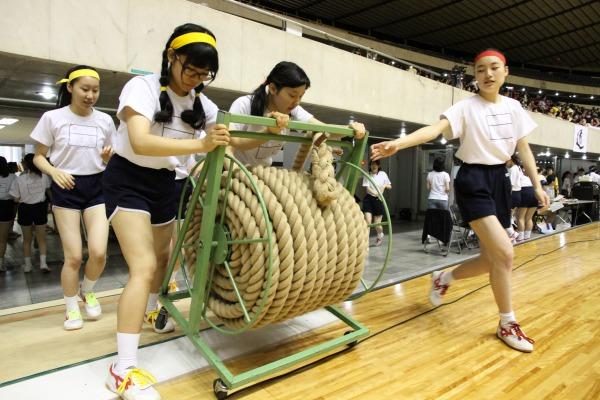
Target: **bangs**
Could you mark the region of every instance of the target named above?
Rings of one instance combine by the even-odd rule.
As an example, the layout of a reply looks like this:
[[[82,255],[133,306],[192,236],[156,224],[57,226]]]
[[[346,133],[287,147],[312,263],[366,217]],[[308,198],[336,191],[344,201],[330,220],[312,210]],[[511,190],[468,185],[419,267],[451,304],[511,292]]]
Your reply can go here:
[[[219,68],[218,53],[214,47],[205,43],[192,43],[177,50],[176,52],[180,54],[186,55],[185,66],[191,65],[198,68],[204,68],[208,69],[215,74],[217,73]]]

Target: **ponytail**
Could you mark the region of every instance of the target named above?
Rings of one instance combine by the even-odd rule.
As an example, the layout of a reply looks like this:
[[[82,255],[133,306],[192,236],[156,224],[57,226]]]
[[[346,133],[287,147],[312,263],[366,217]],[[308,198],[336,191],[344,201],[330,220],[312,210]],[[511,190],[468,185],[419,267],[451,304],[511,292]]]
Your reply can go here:
[[[268,97],[267,88],[270,83],[274,84],[278,93],[284,87],[289,87],[294,88],[302,86],[306,86],[307,90],[310,86],[310,81],[304,70],[293,62],[281,61],[272,69],[264,83],[254,90],[251,96],[251,115],[259,116],[263,116],[267,107]]]
[[[62,108],[71,104],[72,98],[72,94],[68,90],[67,86],[69,84],[73,85],[79,78],[75,78],[68,82],[63,82],[60,84],[58,93],[57,97],[56,108]],[[95,71],[97,70],[92,67],[85,65],[77,65],[67,71],[64,78],[68,79],[71,73],[75,71],[85,69],[89,69]]]

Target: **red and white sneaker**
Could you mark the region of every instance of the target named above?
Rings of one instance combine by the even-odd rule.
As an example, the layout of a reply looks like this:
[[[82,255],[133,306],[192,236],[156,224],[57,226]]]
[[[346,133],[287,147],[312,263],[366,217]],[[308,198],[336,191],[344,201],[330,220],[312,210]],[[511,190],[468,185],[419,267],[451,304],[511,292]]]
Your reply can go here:
[[[442,302],[442,299],[448,289],[449,285],[445,285],[441,284],[441,277],[446,272],[442,271],[436,271],[432,273],[432,281],[431,279],[432,284],[429,297],[431,303],[436,307],[440,306]]]
[[[117,374],[114,363],[109,366],[109,373],[105,383],[107,388],[111,391],[117,394],[124,400],[161,400],[161,396],[153,386],[156,380],[149,372],[138,368],[132,367],[126,369],[123,375]]]
[[[503,325],[499,324],[497,330],[497,337],[501,340],[508,346],[516,350],[529,353],[533,351],[534,347],[534,340],[526,336],[522,330],[517,322],[512,322],[507,325]]]

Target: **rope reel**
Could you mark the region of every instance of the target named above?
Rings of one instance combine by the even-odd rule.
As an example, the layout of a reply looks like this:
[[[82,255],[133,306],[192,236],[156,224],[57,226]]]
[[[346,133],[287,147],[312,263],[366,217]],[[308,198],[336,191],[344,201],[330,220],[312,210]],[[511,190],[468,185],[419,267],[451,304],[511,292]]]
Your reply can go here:
[[[347,299],[357,286],[364,268],[368,245],[368,229],[362,213],[353,196],[335,179],[331,149],[323,140],[327,136],[313,135],[313,145],[301,145],[292,171],[279,168],[258,166],[247,170],[234,158],[227,156],[221,177],[217,215],[221,215],[221,224],[217,219],[214,240],[227,241],[225,254],[212,254],[212,277],[209,281],[207,306],[227,328],[259,327],[294,317]],[[193,275],[198,247],[194,245],[199,239],[203,203],[198,201],[184,237],[184,252],[185,262]],[[311,174],[300,171],[308,154],[309,147],[312,154]],[[267,211],[268,216],[262,211],[261,196]]]

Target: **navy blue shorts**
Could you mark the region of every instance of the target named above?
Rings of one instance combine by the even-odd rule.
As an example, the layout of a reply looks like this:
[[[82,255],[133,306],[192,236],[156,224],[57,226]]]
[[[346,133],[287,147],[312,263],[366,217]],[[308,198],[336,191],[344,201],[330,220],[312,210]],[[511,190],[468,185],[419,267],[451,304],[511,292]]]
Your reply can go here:
[[[526,187],[522,187],[521,192],[521,201],[519,207],[524,208],[537,208],[539,204],[537,199],[535,196],[535,191],[533,187],[528,186]]]
[[[365,213],[370,213],[374,216],[382,216],[384,213],[384,209],[383,202],[377,197],[373,196],[369,194],[366,194],[363,200],[362,207],[362,211]]]
[[[53,207],[72,209],[82,211],[92,207],[104,204],[105,201],[102,189],[102,178],[103,172],[91,175],[74,175],[75,186],[72,190],[62,189],[53,181],[51,185],[52,197],[52,203]]]
[[[16,213],[16,203],[12,200],[0,200],[0,222],[11,222],[14,220]]]
[[[511,194],[511,208],[515,208],[520,207],[521,201],[521,190],[517,191],[512,191]]]
[[[110,159],[103,176],[102,183],[104,194],[107,218],[110,220],[118,210],[139,211],[149,214],[152,225],[164,225],[174,220],[176,213],[176,205],[173,200],[175,187],[175,172],[167,169],[156,169],[139,166],[115,153]]]
[[[175,180],[175,187],[174,200],[177,212],[178,213],[180,201],[182,195],[185,187],[184,203],[183,204],[181,217],[182,221],[185,217],[185,214],[187,210],[187,206],[189,199],[190,195],[192,194],[193,190],[191,182],[187,184],[187,189],[185,185],[187,178]]]
[[[508,228],[510,224],[511,188],[511,184],[508,172],[504,164],[496,165],[491,165],[471,164],[463,163],[460,168],[454,182],[456,199],[458,205],[462,216],[465,222],[470,222],[488,216],[495,215],[498,219],[504,228]]]
[[[29,226],[33,225],[40,226],[47,224],[47,216],[48,210],[46,201],[38,203],[32,204],[20,203],[18,207],[18,217],[17,222],[22,226]]]

